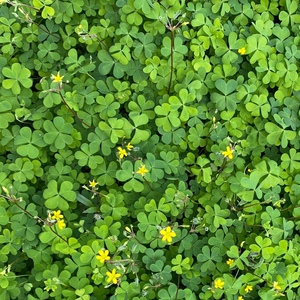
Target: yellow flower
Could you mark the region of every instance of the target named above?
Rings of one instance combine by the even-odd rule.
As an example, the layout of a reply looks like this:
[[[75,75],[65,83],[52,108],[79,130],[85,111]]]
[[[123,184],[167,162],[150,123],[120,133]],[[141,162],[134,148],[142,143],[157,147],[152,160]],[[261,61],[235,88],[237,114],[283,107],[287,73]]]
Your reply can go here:
[[[122,159],[123,157],[128,155],[128,154],[125,149],[124,149],[121,147],[116,148],[118,149],[119,158]]]
[[[53,214],[51,218],[55,220],[58,220],[63,219],[63,215],[62,215],[60,210],[56,210],[58,211],[53,211],[52,214]]]
[[[228,157],[229,159],[233,159],[233,151],[228,145],[226,148],[226,151],[223,151],[222,154],[224,157]]]
[[[61,229],[61,230],[66,227],[66,225],[64,219],[61,219],[57,221],[57,226],[58,224],[59,229]]]
[[[132,143],[128,143],[126,146],[127,150],[130,151],[133,149],[133,145],[130,144]]]
[[[244,300],[244,299],[241,295],[240,297],[239,295],[238,300]]]
[[[96,256],[96,260],[97,259],[101,262],[99,263],[104,263],[105,261],[110,259],[109,252],[108,250],[99,250],[98,254],[100,254]]]
[[[51,73],[51,77],[53,81],[53,82],[60,83],[61,83],[64,76],[60,76],[60,71],[59,73],[58,71],[56,76],[52,74]]]
[[[93,181],[89,181],[89,185],[91,188],[95,188],[98,184],[98,183],[94,181],[94,178]]]
[[[145,176],[146,173],[149,172],[146,168],[145,165],[141,165],[141,166],[136,173],[142,175],[140,176]]]
[[[229,267],[234,263],[234,260],[232,259],[228,259],[226,262]]]
[[[239,49],[238,48],[238,53],[242,55],[246,54],[246,49],[247,48],[243,47]]]
[[[253,290],[253,287],[251,285],[247,285],[245,289],[246,294],[247,293]]]
[[[219,278],[214,281],[214,286],[216,289],[220,288],[218,289],[223,289],[225,283],[222,281],[223,280]]]
[[[282,288],[279,286],[277,281],[274,281],[273,286],[274,289],[278,291],[279,290]]]
[[[176,237],[176,233],[173,231],[172,230],[170,226],[169,226],[165,229],[160,230],[160,234],[162,235],[162,240],[163,242],[166,241],[169,243],[173,242],[172,241],[172,238],[175,237]]]
[[[116,274],[116,270],[115,267],[112,271],[112,272],[107,271],[106,274],[108,276],[107,280],[108,284],[110,282],[114,282],[112,283],[117,284],[118,280],[117,279],[122,275],[117,273]]]

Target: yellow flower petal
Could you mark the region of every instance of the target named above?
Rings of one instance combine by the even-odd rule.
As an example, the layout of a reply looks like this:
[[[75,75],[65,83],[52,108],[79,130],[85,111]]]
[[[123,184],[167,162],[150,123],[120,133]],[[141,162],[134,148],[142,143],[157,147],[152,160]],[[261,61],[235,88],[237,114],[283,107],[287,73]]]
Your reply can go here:
[[[166,242],[170,243],[172,242],[172,238],[175,237],[176,237],[176,233],[173,231],[172,230],[170,226],[169,226],[165,229],[160,230],[160,234],[162,235],[162,240],[163,242],[168,241]]]
[[[61,230],[66,227],[65,221],[62,219],[61,219],[57,221],[57,226],[58,224],[59,229],[61,229]]]
[[[130,144],[132,143],[128,143],[126,146],[127,150],[130,151],[133,149],[133,145]]]
[[[253,287],[251,285],[247,285],[245,289],[246,294],[247,293],[253,290]]]
[[[222,154],[224,157],[228,157],[229,159],[233,159],[233,151],[228,145],[226,148],[226,151],[223,151]]]
[[[242,55],[246,54],[246,49],[247,48],[243,47],[239,49],[238,48],[238,53]]]
[[[231,266],[234,262],[234,260],[233,259],[229,259],[226,261],[227,265]]]
[[[223,280],[219,278],[215,280],[214,283],[214,287],[217,289],[223,289],[225,283],[222,281]]]
[[[58,211],[54,211],[50,214],[52,214],[51,218],[55,220],[58,220],[63,219],[63,215],[62,215],[60,210],[56,210]]]
[[[89,181],[89,186],[92,188],[94,188],[99,184],[93,180],[94,181]]]
[[[120,159],[123,159],[123,157],[128,155],[127,151],[121,147],[118,147],[117,150],[118,150],[118,154]]]
[[[117,284],[118,280],[117,279],[122,275],[117,273],[116,274],[116,270],[115,267],[112,271],[112,272],[107,271],[106,274],[108,276],[107,281],[108,283],[111,282],[115,284]]]
[[[138,170],[136,173],[142,175],[140,176],[145,176],[146,173],[149,172],[146,168],[145,165],[142,165]]]
[[[55,75],[51,74],[51,79],[52,77],[53,82],[60,83],[61,83],[64,76],[60,76],[60,72],[57,72],[57,75]]]
[[[279,286],[277,281],[274,281],[273,286],[274,289],[278,291],[279,290],[282,288]]]
[[[96,259],[100,261],[100,263],[104,263],[106,261],[110,259],[109,252],[108,250],[99,250],[98,253],[99,255],[96,256]]]

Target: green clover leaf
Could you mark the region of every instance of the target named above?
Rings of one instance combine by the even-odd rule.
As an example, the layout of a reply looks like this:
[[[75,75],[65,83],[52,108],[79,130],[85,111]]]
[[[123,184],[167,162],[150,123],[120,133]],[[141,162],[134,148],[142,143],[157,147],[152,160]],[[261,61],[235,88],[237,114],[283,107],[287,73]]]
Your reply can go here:
[[[44,134],[44,140],[49,146],[50,144],[50,149],[54,152],[58,149],[63,149],[67,145],[69,145],[73,143],[73,138],[71,135],[73,131],[73,126],[70,124],[65,122],[65,120],[61,117],[55,117],[52,123],[50,120],[46,120],[43,125],[44,129],[48,132]]]
[[[43,195],[43,196],[46,200],[45,202],[45,206],[49,209],[57,209],[57,208],[63,211],[69,209],[69,203],[67,202],[75,202],[76,200],[76,194],[73,190],[73,184],[69,181],[63,181],[59,187],[57,183],[55,180],[51,180],[48,184],[46,189],[44,190]]]
[[[30,70],[18,63],[14,63],[11,67],[12,68],[4,67],[2,70],[3,75],[10,79],[4,79],[2,83],[4,88],[7,89],[11,89],[14,94],[17,95],[21,93],[21,86],[22,86],[26,88],[30,88],[32,85],[32,79],[30,78],[31,74]]]

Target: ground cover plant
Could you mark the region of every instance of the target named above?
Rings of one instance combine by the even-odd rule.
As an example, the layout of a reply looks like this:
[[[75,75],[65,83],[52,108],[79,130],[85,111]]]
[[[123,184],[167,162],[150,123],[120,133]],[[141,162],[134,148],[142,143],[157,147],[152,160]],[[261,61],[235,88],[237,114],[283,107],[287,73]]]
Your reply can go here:
[[[299,299],[300,255],[299,218],[300,175],[299,132],[300,80],[299,76],[300,12],[297,0],[190,0],[24,0],[20,1],[0,0],[0,192],[0,299],[9,299],[110,299],[114,300],[179,299]]]

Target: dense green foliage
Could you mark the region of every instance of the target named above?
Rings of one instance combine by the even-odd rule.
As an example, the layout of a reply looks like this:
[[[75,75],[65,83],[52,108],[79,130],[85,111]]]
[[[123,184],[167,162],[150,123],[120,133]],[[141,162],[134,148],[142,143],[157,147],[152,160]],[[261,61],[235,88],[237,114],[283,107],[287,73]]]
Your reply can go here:
[[[0,188],[0,299],[76,299],[147,300],[188,299],[299,299],[300,255],[300,159],[299,118],[300,96],[300,10],[297,0],[159,0],[0,0]]]

